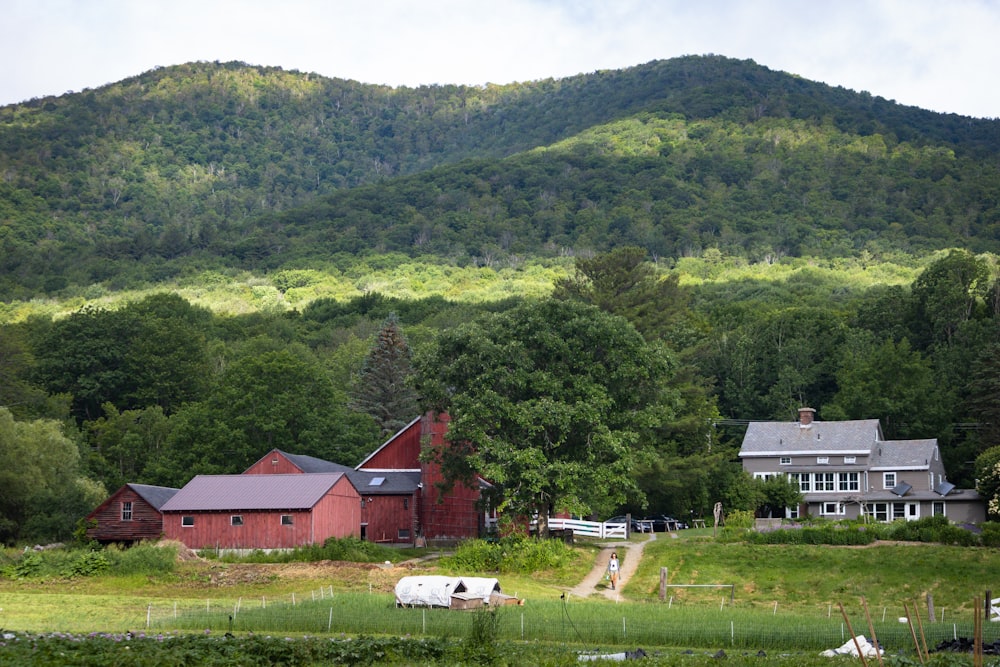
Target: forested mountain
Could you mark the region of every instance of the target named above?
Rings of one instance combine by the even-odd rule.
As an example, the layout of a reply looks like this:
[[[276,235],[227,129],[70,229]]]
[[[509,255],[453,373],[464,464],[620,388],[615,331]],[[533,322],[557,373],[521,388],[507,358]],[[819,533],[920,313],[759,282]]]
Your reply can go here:
[[[534,404],[538,416],[519,425],[538,435],[537,422],[575,415],[555,430],[574,452],[559,465],[587,465],[585,443],[598,432],[629,478],[624,508],[683,516],[708,513],[719,499],[734,510],[760,507],[761,492],[734,461],[746,420],[793,419],[799,406],[815,407],[819,419],[879,419],[888,438],[938,438],[952,482],[974,485],[976,460],[1000,445],[1000,122],[933,113],[769,70],[752,62],[708,56],[659,61],[623,70],[503,86],[390,88],[238,63],[197,63],[158,69],[106,87],[0,107],[0,456],[15,463],[0,472],[0,542],[68,537],[76,520],[122,482],[181,486],[195,473],[238,473],[273,447],[354,465],[415,410],[451,405],[466,432],[487,433],[469,418],[492,413],[483,396]],[[648,362],[617,378],[623,341]],[[575,510],[609,511],[611,499],[574,494]],[[630,393],[645,382],[641,405]]]
[[[22,297],[136,275],[164,278],[193,266],[230,265],[271,269],[331,255],[390,251],[446,256],[459,263],[510,253],[531,255],[601,251],[623,244],[638,244],[657,256],[696,255],[708,247],[743,256],[849,255],[861,250],[918,252],[959,245],[975,250],[998,250],[1000,231],[995,205],[1000,194],[1000,121],[979,120],[903,107],[878,97],[815,83],[748,62],[710,56],[657,61],[631,68],[521,84],[392,88],[238,63],[195,63],[154,70],[120,83],[0,108],[0,298]]]

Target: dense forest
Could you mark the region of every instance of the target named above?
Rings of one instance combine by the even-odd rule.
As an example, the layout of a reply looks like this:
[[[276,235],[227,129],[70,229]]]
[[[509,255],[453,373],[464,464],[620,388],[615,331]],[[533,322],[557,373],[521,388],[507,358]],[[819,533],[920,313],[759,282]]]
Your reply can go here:
[[[597,420],[615,436],[607,441],[633,485],[607,497],[573,497],[573,509],[609,514],[619,508],[701,516],[717,501],[752,510],[761,493],[741,473],[735,456],[746,420],[791,419],[800,405],[816,407],[820,419],[879,418],[888,438],[939,438],[952,482],[975,485],[978,458],[1000,443],[999,394],[1000,122],[937,114],[723,57],[705,55],[524,84],[391,88],[239,63],[194,63],[155,70],[109,86],[0,108],[0,449],[15,464],[0,472],[0,541],[65,538],[103,495],[126,482],[180,486],[196,473],[238,472],[272,448],[354,464],[423,408],[448,406],[471,415],[484,406],[440,393],[441,385],[482,395],[484,386],[445,374],[475,349],[483,378],[500,341],[525,334],[525,349],[552,350],[545,363],[583,380],[588,370],[565,362],[553,341],[580,337],[589,353],[616,343],[559,328],[538,313],[567,313],[649,361],[657,376],[624,384],[645,387],[642,406],[609,384]],[[555,381],[538,367],[517,386],[544,389]],[[593,378],[587,389],[561,383],[566,396],[596,391]]]

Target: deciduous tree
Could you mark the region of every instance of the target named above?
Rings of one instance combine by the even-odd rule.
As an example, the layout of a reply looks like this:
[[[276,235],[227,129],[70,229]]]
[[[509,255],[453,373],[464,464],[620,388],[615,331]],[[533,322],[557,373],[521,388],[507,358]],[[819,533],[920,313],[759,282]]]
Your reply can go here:
[[[672,416],[666,384],[674,364],[664,350],[646,343],[630,324],[595,307],[569,301],[547,300],[522,305],[503,313],[489,315],[441,334],[435,350],[419,363],[422,390],[433,406],[450,412],[449,447],[438,453],[449,480],[468,479],[476,472],[499,487],[502,495],[500,507],[515,516],[538,516],[540,534],[547,534],[547,516],[555,510],[584,514],[610,511],[629,499],[642,498],[634,477],[634,461],[655,428]]]

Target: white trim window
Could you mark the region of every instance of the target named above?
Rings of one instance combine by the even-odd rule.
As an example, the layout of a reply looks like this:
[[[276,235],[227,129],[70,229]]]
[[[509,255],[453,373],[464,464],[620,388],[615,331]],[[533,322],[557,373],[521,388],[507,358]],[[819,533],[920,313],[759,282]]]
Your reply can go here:
[[[884,472],[883,475],[883,489],[891,489],[895,487],[897,483],[896,480],[896,472]]]
[[[855,464],[856,462],[856,457],[854,456],[845,456],[844,459],[844,463],[847,464]]]
[[[133,521],[133,503],[130,501],[123,501],[121,504],[121,521]]]
[[[843,473],[838,473],[838,490],[844,492],[855,492],[859,490],[859,474],[855,472],[847,472]]]
[[[808,473],[790,473],[789,476],[793,481],[797,483],[801,492],[806,493],[811,491],[811,475]]]
[[[827,516],[845,515],[845,504],[840,502],[823,502],[821,505],[821,515]]]
[[[824,465],[829,464],[829,457],[827,456],[820,456],[822,457],[817,457],[816,463],[820,465]]]
[[[831,492],[835,491],[835,478],[834,473],[814,473],[815,489],[816,492]]]
[[[781,456],[779,460],[779,464],[782,465],[791,465],[792,461],[791,457],[789,456]]]

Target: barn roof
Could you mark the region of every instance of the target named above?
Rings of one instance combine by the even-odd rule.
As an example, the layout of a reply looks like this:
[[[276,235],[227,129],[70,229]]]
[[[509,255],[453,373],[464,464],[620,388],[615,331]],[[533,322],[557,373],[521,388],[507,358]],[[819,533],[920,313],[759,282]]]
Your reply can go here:
[[[421,473],[408,471],[404,472],[386,471],[375,472],[361,471],[354,471],[347,474],[360,495],[390,495],[411,494],[415,492],[421,482]]]
[[[163,512],[174,511],[279,510],[309,509],[316,505],[335,484],[347,476],[344,472],[331,473],[248,475],[199,475],[194,478],[161,507]]]
[[[305,473],[351,472],[354,468],[315,457],[306,455],[291,454],[280,450],[276,450],[292,463]]]
[[[155,509],[161,509],[162,506],[180,490],[175,488],[130,483],[126,485],[134,491],[146,502]]]

